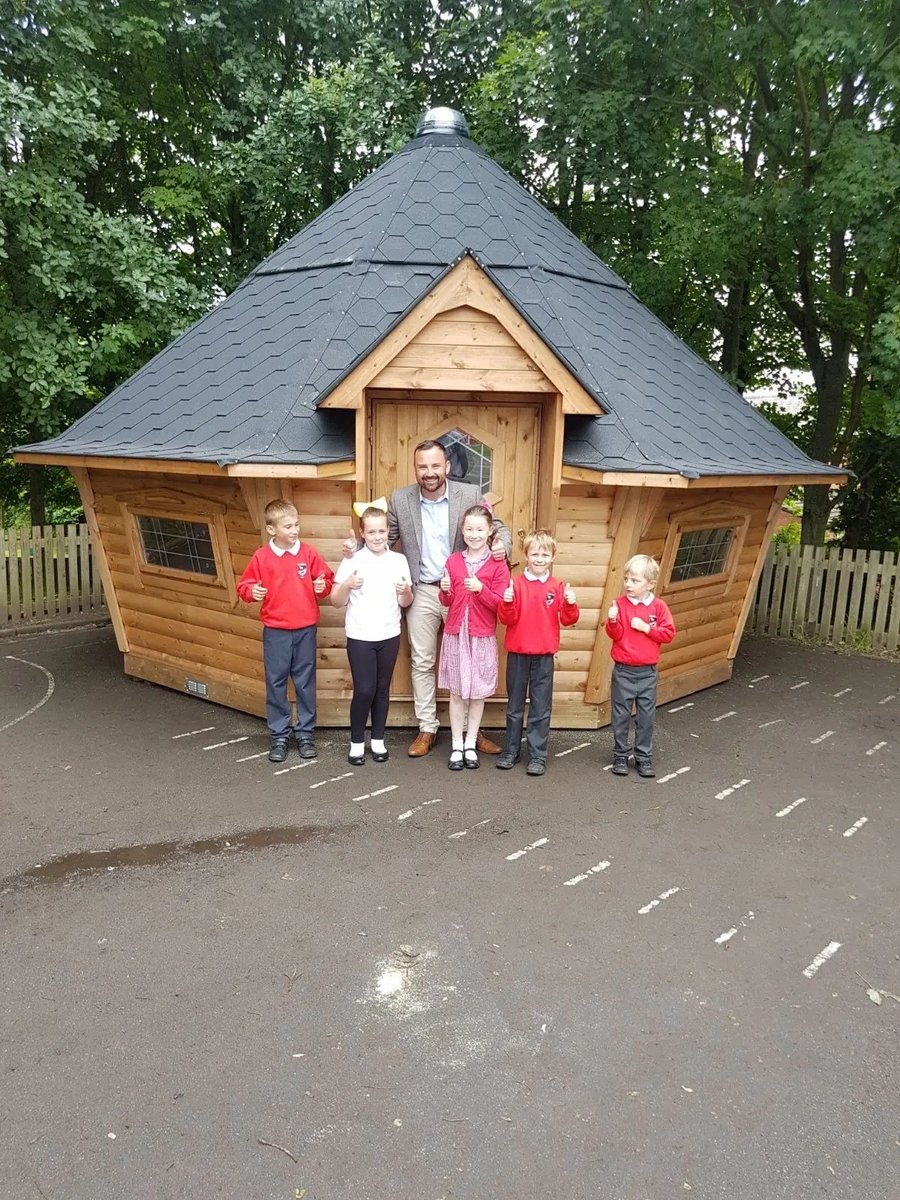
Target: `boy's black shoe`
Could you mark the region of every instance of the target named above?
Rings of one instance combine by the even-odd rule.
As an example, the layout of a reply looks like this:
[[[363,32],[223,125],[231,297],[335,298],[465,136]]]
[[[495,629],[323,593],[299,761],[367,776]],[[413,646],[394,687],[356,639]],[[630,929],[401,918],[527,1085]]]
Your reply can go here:
[[[313,759],[317,757],[317,750],[314,740],[310,738],[298,739],[298,751],[301,758],[306,759]]]
[[[546,764],[541,760],[535,759],[531,759],[528,763],[526,770],[526,774],[533,776],[541,776],[545,774],[546,768]]]
[[[612,774],[620,776],[627,776],[628,772],[628,762],[627,758],[617,756],[614,758],[612,766]]]
[[[636,768],[638,775],[642,778],[655,778],[655,773],[651,760],[636,760]]]
[[[519,760],[517,755],[504,751],[497,760],[495,764],[497,769],[506,770],[512,769],[516,765]]]
[[[288,740],[285,738],[273,739],[268,756],[269,761],[275,763],[280,763],[285,761],[288,751]]]

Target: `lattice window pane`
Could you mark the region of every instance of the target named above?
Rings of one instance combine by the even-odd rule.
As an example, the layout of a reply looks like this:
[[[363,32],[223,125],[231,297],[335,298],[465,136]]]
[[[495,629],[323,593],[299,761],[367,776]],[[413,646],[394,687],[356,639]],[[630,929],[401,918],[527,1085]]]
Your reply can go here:
[[[450,460],[450,479],[475,484],[483,493],[491,490],[492,476],[492,449],[461,429],[455,428],[438,439],[447,452]]]
[[[729,554],[734,541],[735,532],[733,528],[716,528],[682,533],[670,578],[671,583],[721,574],[726,570]]]
[[[212,544],[210,529],[207,524],[140,514],[137,518],[145,559],[148,564],[214,577],[218,574]]]

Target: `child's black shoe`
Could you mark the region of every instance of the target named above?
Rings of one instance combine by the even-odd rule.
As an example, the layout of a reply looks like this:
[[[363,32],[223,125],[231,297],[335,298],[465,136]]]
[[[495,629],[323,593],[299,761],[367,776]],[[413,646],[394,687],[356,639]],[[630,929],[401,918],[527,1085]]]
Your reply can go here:
[[[611,770],[612,770],[612,774],[619,776],[627,776],[628,772],[628,762],[627,758],[618,756],[614,758]]]
[[[655,772],[651,760],[636,760],[636,768],[638,775],[642,778],[655,778]]]
[[[546,765],[544,761],[537,759],[533,759],[528,762],[526,770],[526,774],[530,776],[541,776],[545,774],[546,769]]]
[[[288,740],[284,738],[273,739],[268,756],[268,761],[275,763],[279,763],[284,762],[287,756],[288,748]]]

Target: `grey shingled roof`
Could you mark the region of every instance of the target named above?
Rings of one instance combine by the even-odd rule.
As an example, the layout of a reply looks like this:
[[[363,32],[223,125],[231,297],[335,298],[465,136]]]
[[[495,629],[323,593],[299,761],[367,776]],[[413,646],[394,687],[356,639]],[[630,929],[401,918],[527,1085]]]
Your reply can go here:
[[[439,132],[418,137],[255,269],[232,294],[59,437],[25,449],[47,453],[253,463],[319,464],[350,459],[355,454],[353,413],[316,407],[463,255],[471,254],[547,345],[598,401],[598,415],[566,418],[565,463],[599,470],[676,472],[686,475],[833,472],[809,459],[637,301],[624,282],[468,138]]]

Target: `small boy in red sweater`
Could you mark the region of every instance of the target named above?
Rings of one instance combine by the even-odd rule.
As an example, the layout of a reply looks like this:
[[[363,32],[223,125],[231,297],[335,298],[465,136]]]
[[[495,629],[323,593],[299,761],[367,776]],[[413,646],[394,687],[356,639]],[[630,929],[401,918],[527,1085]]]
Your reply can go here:
[[[263,656],[265,677],[267,724],[271,735],[270,762],[284,762],[291,734],[291,717],[287,694],[287,678],[293,678],[297,704],[296,738],[300,757],[310,759],[317,757],[314,735],[316,715],[316,630],[319,614],[318,600],[330,594],[335,576],[316,550],[299,539],[299,516],[295,505],[280,499],[266,505],[265,520],[270,542],[256,551],[238,583],[238,594],[245,603],[261,602],[260,617],[263,623]]]
[[[677,632],[668,606],[652,593],[660,572],[656,560],[646,555],[635,555],[625,565],[624,594],[609,607],[605,630],[612,640],[611,655],[614,661],[611,692],[611,721],[614,739],[612,773],[621,776],[628,775],[629,736],[632,708],[636,708],[634,758],[638,776],[653,779],[652,747],[661,645],[670,643]]]
[[[525,538],[526,570],[509,584],[497,611],[498,618],[507,628],[505,647],[507,653],[506,676],[508,703],[505,747],[496,763],[497,769],[510,770],[518,761],[522,734],[526,693],[531,695],[527,728],[528,775],[541,776],[545,773],[552,702],[554,657],[560,646],[560,628],[575,625],[580,615],[573,589],[550,573],[557,546],[551,532],[541,529]]]

